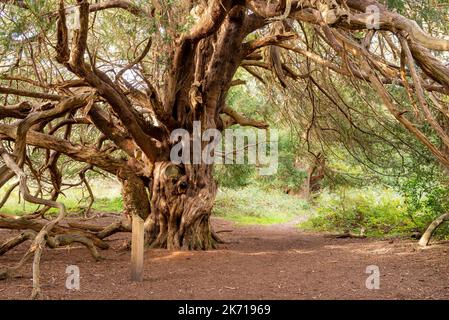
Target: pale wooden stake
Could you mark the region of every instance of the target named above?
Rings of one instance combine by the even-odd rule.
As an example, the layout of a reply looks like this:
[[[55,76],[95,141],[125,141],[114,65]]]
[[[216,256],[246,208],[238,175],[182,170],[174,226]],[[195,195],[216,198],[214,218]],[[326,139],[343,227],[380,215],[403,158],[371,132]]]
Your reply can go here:
[[[144,220],[137,215],[133,215],[132,220],[132,233],[131,256],[131,280],[139,282],[143,281],[143,272],[144,250]]]

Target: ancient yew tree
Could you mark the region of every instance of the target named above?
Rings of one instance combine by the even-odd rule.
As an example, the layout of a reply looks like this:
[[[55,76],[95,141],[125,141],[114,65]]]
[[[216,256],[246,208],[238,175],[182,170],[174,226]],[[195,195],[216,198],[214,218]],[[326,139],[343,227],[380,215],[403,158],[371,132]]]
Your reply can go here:
[[[448,39],[440,34],[441,27],[433,27],[434,35],[427,34],[417,23],[373,0],[220,0],[138,1],[116,0],[94,1],[49,1],[1,0],[0,5],[1,33],[0,62],[0,150],[1,154],[0,185],[3,189],[8,182],[7,198],[17,186],[26,201],[42,205],[40,210],[29,216],[17,217],[0,215],[0,227],[23,231],[0,247],[0,255],[28,239],[33,241],[30,249],[17,266],[1,269],[0,278],[10,277],[34,255],[33,274],[35,296],[39,293],[39,259],[44,246],[54,248],[76,242],[85,245],[95,258],[100,258],[96,248],[105,249],[109,246],[105,240],[112,233],[131,230],[131,219],[144,219],[148,247],[175,249],[213,249],[220,240],[210,226],[210,216],[217,188],[213,178],[211,164],[175,164],[170,161],[170,149],[177,142],[170,139],[171,131],[181,128],[192,133],[194,121],[200,121],[202,131],[212,128],[222,130],[234,124],[266,128],[266,124],[248,118],[226,105],[227,94],[231,87],[245,83],[235,76],[238,69],[246,72],[259,82],[267,86],[271,74],[285,95],[312,87],[311,92],[328,98],[329,115],[344,113],[343,102],[333,94],[328,79],[350,79],[354,86],[367,86],[377,93],[376,101],[366,101],[380,110],[385,109],[433,154],[442,165],[449,168],[448,96],[449,90]],[[96,170],[116,176],[121,183],[125,211],[122,219],[102,230],[96,230],[80,224],[59,224],[67,213],[57,198],[68,184],[65,170],[67,161],[75,162],[80,183],[89,187],[85,172]],[[392,87],[404,90],[413,109],[408,109],[389,92]],[[439,137],[439,141],[430,138],[422,128],[425,124]],[[59,209],[57,219],[45,215],[51,206]],[[289,108],[302,108],[299,103]]]

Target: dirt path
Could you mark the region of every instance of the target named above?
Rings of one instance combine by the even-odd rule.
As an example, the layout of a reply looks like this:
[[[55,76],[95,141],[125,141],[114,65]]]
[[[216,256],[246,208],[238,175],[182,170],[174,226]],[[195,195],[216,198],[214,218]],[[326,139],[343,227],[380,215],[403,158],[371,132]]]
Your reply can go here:
[[[55,299],[418,299],[449,299],[449,244],[434,245],[425,250],[416,250],[416,242],[400,241],[380,241],[353,239],[333,239],[320,234],[305,233],[297,229],[292,223],[272,226],[236,226],[229,222],[215,218],[213,222],[216,230],[232,229],[234,231],[220,234],[229,243],[221,246],[219,250],[207,252],[170,252],[163,250],[147,250],[145,259],[145,279],[143,283],[129,283],[129,252],[121,253],[113,249],[103,252],[107,260],[95,263],[84,248],[46,250],[42,263],[43,287],[46,298]],[[0,282],[0,297],[4,299],[29,298],[31,285],[30,269],[26,269],[23,278]],[[81,272],[81,291],[69,292],[65,287],[66,275],[65,270],[68,265],[77,265]],[[368,276],[365,272],[368,265],[377,265],[381,271],[380,290],[368,290],[364,284]],[[0,265],[15,263],[26,248],[24,244],[0,258]],[[130,235],[120,234],[111,239],[112,248],[118,249]],[[4,239],[13,233],[0,230],[0,239]]]

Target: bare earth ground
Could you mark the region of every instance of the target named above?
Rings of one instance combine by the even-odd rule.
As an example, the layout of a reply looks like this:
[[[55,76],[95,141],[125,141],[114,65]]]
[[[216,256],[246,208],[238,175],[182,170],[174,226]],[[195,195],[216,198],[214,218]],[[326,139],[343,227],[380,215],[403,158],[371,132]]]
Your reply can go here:
[[[213,219],[215,230],[234,230],[220,234],[228,243],[220,246],[218,250],[207,252],[171,252],[164,250],[147,250],[145,254],[145,278],[143,283],[130,283],[129,278],[129,268],[130,252],[117,251],[131,234],[118,234],[110,239],[112,249],[101,252],[107,259],[96,263],[85,248],[75,247],[45,251],[41,265],[44,297],[48,299],[445,299],[449,298],[449,244],[440,243],[423,250],[416,249],[416,242],[399,240],[334,239],[321,234],[307,233],[295,228],[293,223],[268,226],[238,226],[220,219]],[[24,277],[0,282],[0,299],[28,299],[31,291],[31,271],[29,266],[24,272]],[[81,291],[68,291],[65,287],[66,276],[65,271],[68,265],[78,265],[81,273]],[[381,277],[379,290],[368,290],[364,284],[368,276],[365,272],[368,265],[379,265]],[[27,248],[29,242],[0,257],[0,265],[14,265]],[[14,232],[2,230],[0,234],[0,241],[10,237]],[[107,219],[102,219],[96,223],[107,224]]]

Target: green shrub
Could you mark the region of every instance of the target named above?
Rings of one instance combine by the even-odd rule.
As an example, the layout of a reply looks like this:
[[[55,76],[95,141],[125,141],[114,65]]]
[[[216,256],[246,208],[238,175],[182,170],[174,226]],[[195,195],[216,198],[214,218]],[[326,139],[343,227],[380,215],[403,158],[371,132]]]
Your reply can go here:
[[[411,232],[417,228],[408,214],[403,197],[398,193],[390,189],[366,188],[359,189],[345,188],[340,188],[335,193],[331,193],[327,190],[323,191],[316,200],[316,214],[301,226],[306,228],[324,231],[348,232],[359,233],[363,230],[366,235],[375,236],[381,236],[387,234],[401,234]]]
[[[407,207],[408,214],[417,226],[419,231],[423,232],[428,225],[436,218],[445,213],[449,212],[449,187],[447,183],[445,175],[437,166],[427,165],[423,165],[418,167],[402,182],[400,187],[402,195],[404,196]],[[437,231],[435,235],[438,237],[449,235],[449,225],[445,222]]]
[[[257,185],[260,189],[271,190],[275,189],[283,191],[286,190],[299,191],[304,183],[307,173],[303,170],[295,167],[296,154],[295,147],[295,141],[288,135],[280,132],[278,150],[279,154],[278,161],[278,167],[275,174],[267,176],[258,175],[258,170],[255,164],[250,164],[214,165],[214,176],[220,187],[227,188],[238,189],[253,184]]]
[[[214,177],[217,181],[219,186],[225,188],[229,188],[236,189],[244,187],[251,183],[253,177],[255,173],[255,169],[254,165],[243,164],[237,165],[236,164],[230,165],[221,165],[214,165]]]
[[[270,190],[274,188],[280,190],[286,190],[299,191],[303,185],[307,177],[307,173],[304,169],[300,169],[295,166],[297,155],[296,150],[298,142],[288,134],[281,132],[279,134],[278,151],[279,152],[277,173],[267,176],[259,176],[256,181],[262,188]]]

